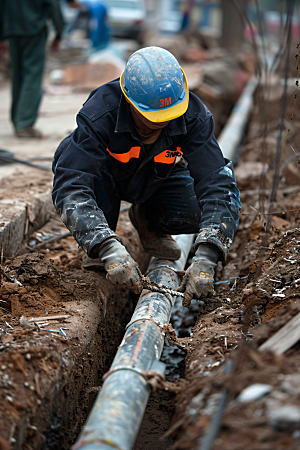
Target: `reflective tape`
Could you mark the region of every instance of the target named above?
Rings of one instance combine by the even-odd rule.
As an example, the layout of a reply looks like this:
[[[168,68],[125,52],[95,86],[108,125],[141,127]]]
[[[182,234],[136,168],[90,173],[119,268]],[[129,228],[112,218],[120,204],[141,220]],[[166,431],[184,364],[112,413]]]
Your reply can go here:
[[[106,149],[111,156],[115,159],[123,163],[128,163],[131,158],[139,158],[140,154],[141,147],[132,147],[128,152],[119,154],[117,153],[112,153],[107,147]]]

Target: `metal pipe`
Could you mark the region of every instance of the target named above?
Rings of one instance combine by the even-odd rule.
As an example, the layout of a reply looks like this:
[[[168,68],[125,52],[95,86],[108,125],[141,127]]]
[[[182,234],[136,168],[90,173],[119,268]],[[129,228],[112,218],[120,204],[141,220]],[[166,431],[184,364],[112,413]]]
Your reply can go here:
[[[232,160],[242,139],[248,119],[253,107],[253,95],[259,80],[253,75],[248,82],[237,102],[234,107],[226,124],[218,137],[218,142],[224,156],[229,159]]]
[[[164,370],[164,364],[159,362],[164,342],[164,335],[160,327],[164,324],[169,322],[172,308],[176,299],[168,294],[157,293],[144,290],[141,295],[125,334],[109,371],[105,376],[105,381],[82,431],[72,450],[110,450],[114,449],[123,450],[130,450],[136,438],[150,394],[150,386],[144,373],[151,370],[161,374]],[[151,281],[176,289],[181,281],[175,271],[183,271],[195,235],[180,235],[173,237],[181,249],[181,258],[177,261],[169,261],[153,258],[150,262],[147,274]]]

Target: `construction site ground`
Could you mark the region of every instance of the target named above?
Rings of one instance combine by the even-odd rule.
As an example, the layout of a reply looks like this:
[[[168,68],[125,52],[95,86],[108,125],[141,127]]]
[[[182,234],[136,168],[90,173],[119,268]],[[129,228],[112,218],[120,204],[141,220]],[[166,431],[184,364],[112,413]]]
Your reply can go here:
[[[298,130],[300,125],[299,108],[295,108],[291,129],[287,137],[281,160],[281,170],[276,201],[269,212],[267,208],[272,185],[283,87],[279,77],[273,77],[268,91],[261,83],[256,92],[254,107],[236,166],[236,176],[243,206],[240,218],[240,224],[226,263],[218,275],[218,281],[229,281],[216,286],[216,296],[204,300],[203,307],[194,301],[190,310],[178,306],[171,319],[177,337],[170,326],[165,333],[171,346],[164,356],[168,368],[165,386],[152,393],[134,450],[201,449],[225,389],[227,393],[227,404],[223,412],[222,426],[210,449],[251,450],[298,449],[300,445],[300,386],[298,342],[281,355],[258,349],[261,345],[300,312],[299,286],[300,282],[300,168],[295,159],[282,168],[285,161],[300,149]],[[16,257],[2,259],[0,296],[0,450],[70,449],[82,427],[101,385],[103,376],[109,368],[138,298],[125,287],[110,285],[103,272],[84,271],[81,266],[82,252],[71,235],[40,247],[46,239],[67,232],[49,201],[43,214],[47,223],[38,229],[39,213],[31,207],[39,196],[50,196],[52,173],[18,164],[0,166],[0,212],[7,222],[16,210],[25,210],[28,224]],[[13,137],[7,110],[1,112],[0,130],[3,148],[12,151],[18,158],[52,157],[58,144],[75,126],[75,115],[86,97],[86,93],[65,92],[61,95],[45,94],[37,126],[45,135],[44,139],[23,141]],[[144,272],[150,260],[142,250],[138,236],[128,218],[127,205],[123,203],[117,233]],[[283,135],[287,132],[294,107],[294,85],[288,91],[288,106],[284,123]],[[258,383],[266,386],[260,397],[253,395],[244,400],[241,394],[244,389]],[[0,103],[9,105],[8,84],[0,90]],[[41,164],[50,165],[50,160],[39,160]],[[262,216],[257,211],[271,213]]]

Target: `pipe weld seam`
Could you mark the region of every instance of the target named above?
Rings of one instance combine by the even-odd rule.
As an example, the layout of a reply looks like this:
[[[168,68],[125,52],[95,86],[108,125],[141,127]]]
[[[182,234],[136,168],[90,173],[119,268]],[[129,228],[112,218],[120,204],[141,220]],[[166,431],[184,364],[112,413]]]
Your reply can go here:
[[[137,322],[144,322],[148,321],[152,323],[158,327],[160,329],[162,325],[154,320],[153,317],[149,316],[144,316],[146,317],[142,317],[129,322],[126,327],[125,329],[127,330],[129,327]]]

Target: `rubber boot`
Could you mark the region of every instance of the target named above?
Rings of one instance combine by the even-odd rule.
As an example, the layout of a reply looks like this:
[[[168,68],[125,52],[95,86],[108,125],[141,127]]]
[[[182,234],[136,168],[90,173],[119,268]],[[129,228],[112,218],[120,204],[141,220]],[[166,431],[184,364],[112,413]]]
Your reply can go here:
[[[130,208],[129,213],[129,217],[133,225],[139,233],[140,240],[145,252],[155,257],[163,259],[172,260],[178,260],[181,255],[181,250],[175,241],[170,235],[166,234],[151,232],[147,229],[145,218],[144,205],[140,204],[135,204]]]

